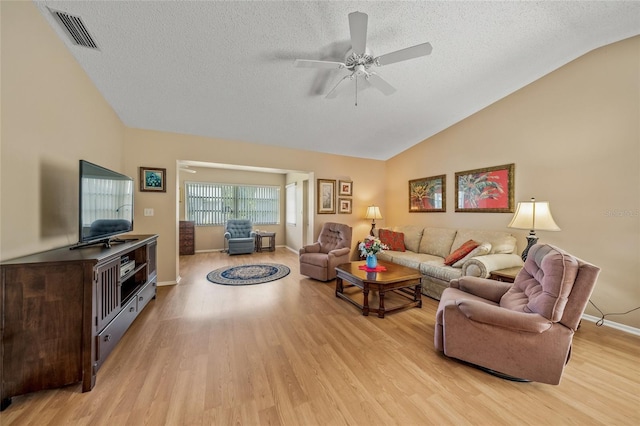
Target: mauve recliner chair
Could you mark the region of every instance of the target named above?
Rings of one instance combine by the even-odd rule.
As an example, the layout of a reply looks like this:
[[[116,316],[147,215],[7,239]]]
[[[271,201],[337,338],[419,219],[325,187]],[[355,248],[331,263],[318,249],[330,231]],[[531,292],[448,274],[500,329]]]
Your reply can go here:
[[[494,374],[508,378],[554,384],[558,384],[570,355],[572,339],[596,282],[600,269],[557,248],[549,245],[537,244],[531,248],[523,268],[517,276],[513,284],[475,277],[465,277],[451,281],[450,286],[443,293],[437,310],[434,340],[436,349],[448,356],[480,367]]]
[[[336,276],[335,267],[343,263],[348,263],[350,260],[349,256],[351,248],[352,228],[345,224],[328,222],[324,224],[316,242],[313,244],[302,247],[299,251],[300,273],[302,274],[321,281],[326,281],[333,280]]]

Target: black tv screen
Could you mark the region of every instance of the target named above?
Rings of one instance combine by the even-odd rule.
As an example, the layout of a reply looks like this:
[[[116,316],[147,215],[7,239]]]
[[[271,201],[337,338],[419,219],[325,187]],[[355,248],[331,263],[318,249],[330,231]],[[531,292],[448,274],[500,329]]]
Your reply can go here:
[[[134,200],[134,183],[132,178],[89,162],[84,160],[80,160],[79,169],[79,243],[105,242],[107,246],[110,238],[133,230]]]

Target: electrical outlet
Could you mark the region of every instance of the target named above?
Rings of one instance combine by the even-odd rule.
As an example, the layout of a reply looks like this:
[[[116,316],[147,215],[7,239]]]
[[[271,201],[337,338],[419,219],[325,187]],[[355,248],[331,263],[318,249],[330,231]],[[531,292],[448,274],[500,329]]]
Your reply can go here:
[[[144,211],[144,216],[154,216],[154,209],[152,208],[145,208]]]

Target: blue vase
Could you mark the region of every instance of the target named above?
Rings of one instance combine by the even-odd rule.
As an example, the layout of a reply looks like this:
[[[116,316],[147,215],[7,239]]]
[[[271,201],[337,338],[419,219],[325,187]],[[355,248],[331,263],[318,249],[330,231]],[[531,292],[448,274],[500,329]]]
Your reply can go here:
[[[377,260],[377,258],[375,254],[368,254],[366,258],[366,266],[369,268],[376,268],[378,263]]]

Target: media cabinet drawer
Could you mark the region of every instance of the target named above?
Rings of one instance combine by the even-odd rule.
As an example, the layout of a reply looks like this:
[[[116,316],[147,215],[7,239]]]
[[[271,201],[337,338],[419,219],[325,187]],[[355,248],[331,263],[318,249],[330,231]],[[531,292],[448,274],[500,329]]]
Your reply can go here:
[[[156,293],[156,284],[155,279],[154,281],[147,283],[139,292],[136,298],[137,300],[137,311],[138,313],[142,311],[152,298],[154,298]]]
[[[104,330],[99,333],[97,337],[97,349],[98,359],[98,369],[117,344],[137,316],[137,298],[133,297],[129,302],[111,322]]]

